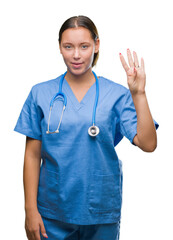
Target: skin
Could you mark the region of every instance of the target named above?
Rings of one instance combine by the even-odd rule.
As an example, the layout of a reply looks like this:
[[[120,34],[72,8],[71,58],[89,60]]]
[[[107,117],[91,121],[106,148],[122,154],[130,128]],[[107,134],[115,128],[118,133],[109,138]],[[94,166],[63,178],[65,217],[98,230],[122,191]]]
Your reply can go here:
[[[40,230],[44,237],[47,237],[45,228],[43,223],[42,218],[37,208],[37,194],[39,178],[40,171],[41,155],[41,141],[27,137],[26,140],[25,154],[24,158],[23,179],[24,184],[25,204],[25,227],[27,238],[30,240],[41,240],[40,235]]]
[[[132,55],[129,49],[127,49],[127,54],[129,65],[126,62],[122,54],[120,54],[120,60],[125,71],[127,75],[127,82],[132,96],[136,111],[137,115],[137,134],[134,138],[133,140],[134,144],[144,151],[147,152],[152,152],[156,149],[157,145],[157,138],[156,131],[148,103],[145,90],[146,81],[146,77],[143,58],[141,58],[141,66],[140,68],[139,63],[137,55],[135,51],[133,51],[134,62],[132,56]]]
[[[65,30],[62,35],[61,43],[59,44],[60,52],[61,53],[67,68],[66,80],[72,85],[76,88],[78,88],[78,89],[87,85],[90,85],[95,82],[95,79],[92,73],[92,64],[94,56],[94,53],[98,53],[100,42],[97,38],[96,42],[92,39],[91,34],[89,30],[82,27],[77,27],[79,28],[73,28]],[[77,64],[81,63],[81,65]]]
[[[94,53],[98,52],[100,43],[98,38],[95,43],[89,31],[90,30],[80,27],[78,28],[65,30],[62,35],[62,40],[59,45],[61,53],[67,67],[66,79],[77,95],[82,89],[86,90],[88,88],[94,83],[95,79],[92,73],[92,65]],[[157,142],[156,132],[152,118],[147,101],[145,90],[146,76],[144,68],[144,60],[141,58],[141,67],[135,69],[134,66],[139,66],[137,55],[134,51],[133,53],[134,61],[133,59],[130,50],[127,50],[127,54],[129,65],[129,67],[121,53],[120,55],[120,60],[127,75],[127,81],[133,99],[137,114],[137,134],[133,140],[134,144],[144,151],[151,152],[156,148]],[[40,230],[43,237],[48,237],[41,216],[38,211],[37,206],[37,196],[41,158],[41,141],[27,137],[26,140],[23,175],[25,199],[25,228],[27,236],[29,240],[41,240],[40,235]]]

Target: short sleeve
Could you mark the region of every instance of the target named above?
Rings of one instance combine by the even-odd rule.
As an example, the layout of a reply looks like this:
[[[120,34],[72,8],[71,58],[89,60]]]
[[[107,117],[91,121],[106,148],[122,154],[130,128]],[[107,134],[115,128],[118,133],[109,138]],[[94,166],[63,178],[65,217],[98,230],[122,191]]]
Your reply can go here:
[[[124,135],[133,145],[133,140],[135,136],[137,133],[137,116],[136,111],[131,94],[129,90],[128,90],[125,96],[124,104],[123,104],[120,116],[120,133],[123,137]],[[156,130],[158,128],[159,124],[153,119],[155,126]]]
[[[38,108],[34,100],[33,95],[33,86],[25,102],[21,111],[15,127],[14,130],[14,131],[18,132],[27,136],[35,139],[40,140],[42,139],[41,126],[41,117],[39,113]]]

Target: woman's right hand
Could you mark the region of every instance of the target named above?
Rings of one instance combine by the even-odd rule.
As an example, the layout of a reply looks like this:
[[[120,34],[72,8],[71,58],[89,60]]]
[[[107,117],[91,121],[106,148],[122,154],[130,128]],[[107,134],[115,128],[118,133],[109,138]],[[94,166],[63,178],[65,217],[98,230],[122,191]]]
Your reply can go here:
[[[25,220],[25,227],[26,233],[28,240],[41,240],[40,233],[46,238],[48,238],[41,215],[40,214],[38,211],[39,210],[28,210],[26,211]]]

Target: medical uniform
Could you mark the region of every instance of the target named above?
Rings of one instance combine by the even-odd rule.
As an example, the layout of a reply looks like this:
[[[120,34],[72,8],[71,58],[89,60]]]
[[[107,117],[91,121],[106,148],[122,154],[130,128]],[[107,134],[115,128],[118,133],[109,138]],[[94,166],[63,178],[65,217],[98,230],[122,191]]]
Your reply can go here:
[[[103,77],[98,77],[99,85],[99,97],[97,105],[95,120],[95,124],[99,127],[100,131],[96,137],[91,137],[88,133],[88,129],[92,124],[92,116],[96,90],[96,82],[91,86],[80,103],[75,96],[70,86],[64,77],[62,88],[62,92],[67,96],[67,103],[60,126],[59,133],[51,134],[46,134],[48,122],[50,102],[52,98],[59,90],[59,83],[62,76],[60,76],[55,79],[40,83],[33,86],[25,102],[14,130],[25,135],[42,141],[41,155],[42,161],[40,172],[37,201],[39,213],[46,219],[52,219],[66,223],[81,225],[110,224],[119,222],[121,217],[122,195],[122,166],[114,147],[121,141],[124,135],[132,144],[134,136],[137,134],[137,118],[135,109],[130,91],[123,86]],[[50,122],[50,131],[55,131],[60,120],[63,104],[63,99],[58,96],[53,105]],[[153,120],[157,130],[158,124]]]

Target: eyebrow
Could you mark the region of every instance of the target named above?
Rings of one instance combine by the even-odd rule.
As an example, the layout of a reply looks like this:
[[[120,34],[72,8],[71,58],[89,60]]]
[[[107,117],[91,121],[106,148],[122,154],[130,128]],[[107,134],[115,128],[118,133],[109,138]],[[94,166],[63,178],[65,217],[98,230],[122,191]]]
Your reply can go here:
[[[65,42],[61,44],[72,44],[73,46],[73,43],[69,42]],[[83,43],[79,43],[82,44],[91,44],[88,42],[81,42]]]

